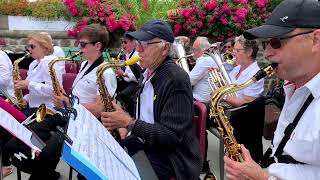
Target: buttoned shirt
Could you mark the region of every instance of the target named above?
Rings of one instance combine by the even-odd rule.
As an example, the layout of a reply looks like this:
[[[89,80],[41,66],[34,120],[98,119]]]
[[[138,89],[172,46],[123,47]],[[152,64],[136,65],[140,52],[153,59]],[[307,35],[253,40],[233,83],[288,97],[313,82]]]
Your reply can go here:
[[[239,74],[241,66],[241,65],[236,66],[230,73],[229,76],[231,80],[231,82],[236,84],[238,85],[242,84],[246,82],[254,76],[260,69],[256,61],[252,63],[248,67],[241,72],[238,78],[236,78],[237,74]],[[262,79],[254,83],[248,87],[236,92],[239,98],[243,98],[245,96],[258,97],[263,93],[264,89],[264,79]]]
[[[143,74],[144,79],[143,81],[143,85],[144,83],[143,89],[139,97],[139,99],[140,103],[136,106],[140,105],[140,116],[139,118],[137,113],[136,115],[137,119],[144,121],[148,123],[154,124],[154,91],[152,83],[151,84],[150,79],[148,76],[148,71],[145,71]],[[138,113],[139,111],[137,108],[136,112]]]
[[[210,94],[212,93],[208,80],[209,75],[208,74],[208,69],[211,68],[218,68],[218,67],[214,60],[209,56],[201,56],[196,60],[196,64],[192,70],[189,75],[191,83],[193,87],[193,97],[198,101],[207,103],[208,102],[210,98]]]
[[[97,83],[96,82],[97,78],[96,73],[98,67],[96,67],[86,75],[84,76],[85,71],[92,65],[88,64],[84,67],[87,61],[83,61],[81,65],[81,72],[79,72],[75,79],[72,87],[73,87],[72,93],[79,98],[79,102],[82,103],[91,103],[96,102],[96,97],[100,95]],[[104,76],[105,82],[108,92],[111,97],[114,95],[117,85],[116,77],[114,71],[113,73],[112,67],[104,71]]]
[[[4,51],[0,50],[0,88],[5,91],[11,96],[15,95],[14,94],[13,76],[12,75],[13,66],[11,61],[7,54]]]
[[[130,67],[131,66],[126,66],[125,68],[125,72],[127,75],[127,77],[123,77],[123,79],[127,82],[138,82],[135,76]],[[134,51],[134,52],[131,56],[131,53],[127,54],[126,53],[126,58],[127,60],[133,57],[138,57],[139,55],[140,54],[136,51]],[[139,62],[136,63],[139,64]]]
[[[274,154],[284,135],[284,131],[288,124],[293,122],[295,117],[310,94],[314,95],[314,99],[305,111],[291,135],[283,150],[283,155],[289,155],[298,161],[307,164],[293,164],[275,163],[270,165],[268,169],[269,173],[283,180],[299,180],[303,179],[310,180],[318,180],[320,177],[320,155],[319,151],[320,147],[320,93],[319,89],[320,85],[320,73],[319,73],[303,86],[295,90],[295,85],[291,84],[284,86],[284,88],[286,95],[285,103],[281,113],[279,119],[273,142],[273,154]]]
[[[25,79],[29,81],[28,89],[30,94],[25,95],[24,98],[28,101],[29,107],[38,107],[42,104],[44,104],[49,108],[50,108],[52,111],[54,106],[52,101],[53,91],[52,81],[49,72],[49,68],[48,63],[53,59],[57,57],[53,55],[48,55],[39,61],[35,60],[29,65],[29,69],[27,73],[27,78]],[[64,62],[59,62],[54,65],[54,67],[55,71],[61,87],[62,87],[62,74],[65,73],[65,69]]]

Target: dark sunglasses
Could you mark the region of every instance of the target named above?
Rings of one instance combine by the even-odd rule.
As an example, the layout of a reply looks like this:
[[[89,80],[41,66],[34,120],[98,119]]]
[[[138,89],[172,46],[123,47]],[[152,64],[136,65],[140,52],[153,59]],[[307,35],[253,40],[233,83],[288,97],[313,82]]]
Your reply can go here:
[[[305,32],[299,33],[292,35],[283,37],[275,38],[271,38],[271,39],[267,41],[263,41],[262,44],[263,49],[265,50],[268,44],[270,44],[270,46],[274,49],[279,49],[281,46],[281,41],[283,40],[292,38],[300,35],[312,33],[314,31],[309,31]]]
[[[26,49],[35,49],[36,47],[36,46],[32,44],[28,44],[27,46],[26,44]]]
[[[231,46],[223,46],[226,48],[231,48]]]
[[[78,44],[80,47],[81,48],[85,48],[87,44],[94,44],[97,42],[83,42],[79,41]]]
[[[123,41],[120,43],[127,44],[127,41]]]

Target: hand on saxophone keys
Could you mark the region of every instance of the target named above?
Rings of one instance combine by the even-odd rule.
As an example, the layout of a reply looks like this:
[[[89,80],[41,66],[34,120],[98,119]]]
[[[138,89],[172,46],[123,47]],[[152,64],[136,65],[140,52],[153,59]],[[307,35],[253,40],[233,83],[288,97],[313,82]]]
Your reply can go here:
[[[114,102],[112,102],[113,106],[115,109],[115,111],[113,112],[102,112],[101,115],[101,119],[102,123],[108,130],[112,130],[120,128],[126,128],[133,119],[130,115],[123,110],[119,105]]]
[[[63,95],[57,96],[58,95],[53,95],[53,99],[52,99],[55,106],[57,107],[64,108],[64,106],[63,102],[67,102],[66,103],[69,108],[71,106],[69,100],[69,98]]]
[[[241,150],[244,158],[244,162],[239,162],[232,160],[227,153],[224,157],[224,161],[225,163],[224,168],[226,173],[226,177],[230,180],[267,180],[268,178],[268,173],[262,169],[260,167],[252,158],[249,151],[245,148],[243,144],[241,144]]]
[[[14,88],[19,89],[28,89],[29,81],[27,80],[15,80],[14,83]]]

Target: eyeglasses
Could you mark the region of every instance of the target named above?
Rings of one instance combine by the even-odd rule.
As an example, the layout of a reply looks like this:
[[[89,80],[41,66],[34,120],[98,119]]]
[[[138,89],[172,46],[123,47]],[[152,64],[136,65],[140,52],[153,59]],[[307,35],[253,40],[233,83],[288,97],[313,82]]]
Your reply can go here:
[[[79,44],[77,45],[81,47],[79,48],[85,48],[87,44],[94,44],[97,42],[85,42],[80,41],[78,42]]]
[[[162,40],[160,41],[151,42],[143,41],[137,41],[133,42],[135,43],[135,46],[139,47],[138,46],[143,48],[144,49],[148,47],[148,45],[150,45],[164,42],[166,41]]]
[[[271,38],[271,39],[267,41],[263,41],[262,44],[263,49],[265,50],[268,44],[270,44],[270,45],[273,49],[277,49],[281,48],[281,41],[283,40],[292,38],[298,36],[305,34],[308,34],[314,32],[312,31],[309,31],[305,32],[299,33],[292,35],[283,37],[275,38]]]
[[[234,48],[233,51],[233,53],[237,53],[242,50],[246,50],[243,48]]]
[[[123,41],[120,43],[127,44],[127,41]]]
[[[27,46],[26,44],[26,49],[32,49],[32,50],[36,48],[36,46],[32,44],[28,44]]]

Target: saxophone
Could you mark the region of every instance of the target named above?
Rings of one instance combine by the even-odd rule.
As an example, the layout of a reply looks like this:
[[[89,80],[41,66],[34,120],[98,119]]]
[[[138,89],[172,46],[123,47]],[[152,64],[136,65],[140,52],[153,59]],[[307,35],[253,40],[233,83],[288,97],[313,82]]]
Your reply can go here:
[[[27,104],[23,99],[23,93],[22,89],[18,89],[14,88],[14,96],[16,97],[12,98],[15,100],[9,100],[11,104],[15,104],[20,110],[27,108]],[[14,61],[13,66],[13,80],[20,80],[21,78],[19,70],[19,68],[18,64],[26,58],[30,56],[30,54],[28,51],[24,56]],[[13,102],[16,101],[16,103]]]
[[[209,102],[210,110],[210,119],[214,118],[215,121],[218,125],[218,129],[222,138],[224,142],[225,147],[229,157],[235,161],[242,162],[244,161],[244,159],[240,146],[237,142],[233,134],[233,127],[231,126],[227,117],[224,113],[224,109],[220,103],[221,99],[226,95],[230,94],[243,89],[258,81],[263,78],[267,76],[272,76],[274,68],[276,68],[278,64],[274,63],[258,71],[251,79],[244,83],[240,85],[233,84],[221,87],[222,88],[217,89]]]
[[[49,69],[49,73],[52,81],[53,90],[53,94],[57,96],[58,96],[62,95],[63,89],[60,84],[55,70],[54,67],[55,63],[62,61],[73,61],[73,58],[80,55],[83,52],[77,52],[79,53],[75,53],[73,56],[66,58],[55,58],[50,61],[48,65]],[[54,114],[54,112],[48,108],[47,108],[45,104],[41,104],[38,109],[36,113],[36,121],[39,122],[43,121],[45,117],[47,114],[52,115]]]
[[[111,63],[104,63],[100,65],[99,66],[96,73],[97,77],[97,83],[101,98],[104,108],[105,111],[107,112],[111,112],[115,111],[114,106],[113,108],[112,101],[113,99],[108,92],[107,88],[105,85],[105,80],[103,75],[105,70],[109,69],[107,68],[112,68],[125,67],[125,66],[134,64],[140,60],[142,58],[140,57],[133,57],[123,63],[119,63],[115,64]],[[119,131],[117,129],[111,132],[111,133],[114,138],[119,142],[121,139]]]

